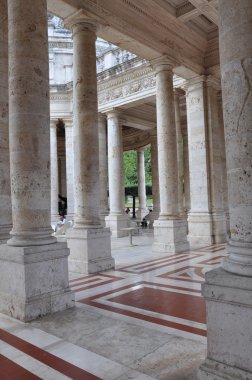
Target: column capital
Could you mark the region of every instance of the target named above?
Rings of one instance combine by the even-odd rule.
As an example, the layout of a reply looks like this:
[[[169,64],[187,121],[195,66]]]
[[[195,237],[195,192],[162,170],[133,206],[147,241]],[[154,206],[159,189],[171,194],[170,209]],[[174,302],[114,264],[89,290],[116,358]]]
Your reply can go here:
[[[83,31],[92,31],[96,34],[99,25],[97,21],[88,17],[84,11],[85,10],[81,9],[79,10],[68,17],[64,19],[64,26],[68,29],[72,29],[74,35],[76,32]]]
[[[218,91],[222,90],[221,89],[221,83],[219,79],[211,75],[208,75],[206,79],[206,83],[207,87],[211,87]]]
[[[162,71],[169,71],[173,72],[173,69],[176,65],[176,61],[172,58],[165,56],[161,56],[159,57],[154,59],[150,61],[150,63],[155,71],[156,73],[156,74]]]
[[[186,95],[187,97],[190,92],[203,87],[204,86],[206,82],[206,78],[208,78],[204,75],[198,75],[186,81],[184,87],[183,85],[183,89],[186,93]]]

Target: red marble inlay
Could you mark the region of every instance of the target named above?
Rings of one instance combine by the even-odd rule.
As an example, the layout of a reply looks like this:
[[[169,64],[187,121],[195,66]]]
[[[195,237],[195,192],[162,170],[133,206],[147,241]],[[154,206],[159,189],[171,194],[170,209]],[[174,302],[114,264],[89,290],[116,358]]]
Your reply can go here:
[[[186,267],[180,268],[177,269],[163,274],[156,277],[158,277],[168,279],[174,279],[182,281],[198,283],[203,283],[204,281],[203,267],[187,266]],[[189,273],[188,272],[186,278],[184,278],[185,275],[185,271],[188,269],[192,269],[196,275],[202,278],[202,280],[197,280],[193,278],[193,274],[191,277]]]
[[[124,290],[129,289],[138,285],[142,285],[146,282],[139,282],[132,285],[128,285],[123,287],[118,288],[118,289],[105,292],[101,294],[86,298],[79,301],[80,302],[94,307],[113,312],[123,315],[135,318],[149,322],[176,329],[191,333],[197,334],[202,336],[206,336],[206,330],[202,328],[198,328],[186,325],[182,322],[180,323],[164,320],[160,318],[142,314],[140,312],[136,312],[128,310],[124,310],[119,307],[106,305],[99,303],[99,298],[102,297]],[[170,288],[176,288],[180,290],[186,290],[182,288],[174,286],[170,286]],[[199,290],[189,290],[195,292],[199,293]],[[175,298],[178,293],[174,293]],[[195,301],[192,298],[190,302]],[[151,285],[156,286],[156,283]],[[190,305],[193,307],[193,304]],[[196,297],[200,299],[200,297]],[[190,296],[195,297],[196,296]]]
[[[41,378],[30,372],[24,368],[12,361],[0,354],[0,379],[3,380],[41,380]]]
[[[202,297],[174,292],[170,292],[167,290],[155,289],[147,287],[142,287],[142,288],[134,290],[128,293],[110,298],[109,301],[134,307],[165,315],[169,315],[175,317],[201,323],[206,323],[206,315],[205,302]]]
[[[89,380],[101,380],[101,379],[78,367],[50,353],[10,333],[0,328],[0,340],[1,340],[44,364],[69,377],[74,380],[78,380],[82,379]]]

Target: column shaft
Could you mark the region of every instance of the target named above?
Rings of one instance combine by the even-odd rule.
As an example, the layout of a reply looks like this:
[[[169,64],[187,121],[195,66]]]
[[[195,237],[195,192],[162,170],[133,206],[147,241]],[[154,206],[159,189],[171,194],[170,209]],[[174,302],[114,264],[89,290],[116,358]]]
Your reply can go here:
[[[58,206],[58,196],[59,192],[58,177],[58,162],[57,141],[57,128],[56,123],[51,122],[50,129],[50,140],[51,170],[51,217],[52,221],[58,221],[58,213],[59,215]]]
[[[110,227],[113,236],[118,237],[126,236],[127,232],[120,229],[128,226],[128,217],[124,211],[124,179],[123,156],[122,133],[122,127],[120,124],[119,116],[118,112],[112,111],[107,114],[108,151],[108,163],[109,185],[109,194],[110,212],[108,217],[106,217],[106,226]]]
[[[151,162],[152,182],[152,190],[153,206],[153,210],[151,214],[150,215],[150,219],[152,224],[152,226],[154,221],[158,219],[160,210],[160,200],[159,189],[158,168],[158,158],[157,143],[157,139],[156,130],[155,133],[151,135]]]
[[[11,232],[12,237],[7,244],[21,246],[55,243],[55,239],[51,237],[50,192],[50,138],[48,64],[47,17],[46,0],[39,0],[39,13],[35,9],[29,0],[26,6],[22,7],[22,0],[8,2],[9,10],[9,91],[10,149],[10,167],[11,171],[13,228]],[[31,9],[27,8],[30,3]]]
[[[12,222],[11,203],[10,174],[9,147],[9,133],[8,110],[9,105],[8,102],[8,28],[7,5],[7,0],[0,0],[0,7],[1,11],[0,18],[0,158],[1,156],[0,163],[0,243],[6,242],[9,237],[9,233],[11,229]]]
[[[96,60],[96,52],[95,48],[96,34],[96,29],[94,25],[86,23],[75,24],[73,28],[74,62],[73,73],[73,101],[74,105],[73,114],[73,138],[75,159],[74,162],[74,183],[75,205],[75,227],[82,226],[91,227],[100,225],[99,210],[99,161],[98,138],[98,120],[97,97]]]
[[[144,151],[142,148],[141,150],[137,150],[137,156],[138,176],[138,192],[139,206],[137,214],[137,218],[142,219],[147,214],[148,214],[147,204],[146,193],[145,170],[145,162]]]
[[[67,219],[68,219],[72,220],[74,215],[74,155],[75,153],[73,147],[73,125],[72,121],[65,121],[65,135],[66,157],[66,171],[67,193]]]
[[[183,142],[181,128],[180,102],[178,90],[175,90],[174,93],[175,115],[176,134],[177,148],[178,171],[178,211],[180,216],[184,215],[183,198],[183,181],[184,177],[183,168]]]
[[[107,156],[107,142],[106,119],[106,115],[99,115],[98,120],[99,142],[99,166],[100,188],[100,215],[101,221],[104,226],[105,222],[105,218],[108,214],[108,192],[107,187],[108,183]]]

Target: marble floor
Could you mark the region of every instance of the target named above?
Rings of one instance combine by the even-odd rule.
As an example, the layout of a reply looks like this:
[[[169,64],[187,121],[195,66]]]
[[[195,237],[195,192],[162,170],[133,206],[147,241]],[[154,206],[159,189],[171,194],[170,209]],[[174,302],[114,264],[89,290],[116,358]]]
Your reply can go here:
[[[70,273],[71,288],[75,291],[76,307],[26,324],[0,314],[0,380],[44,379],[51,380],[66,379],[145,380],[152,379],[175,380],[196,380],[197,368],[206,355],[206,326],[205,303],[200,293],[205,272],[220,265],[221,260],[225,257],[224,245],[210,246],[177,254],[162,255],[151,253],[152,238],[151,234],[133,237],[133,246],[129,246],[129,238],[112,239],[112,248],[116,263],[116,270],[87,276]]]

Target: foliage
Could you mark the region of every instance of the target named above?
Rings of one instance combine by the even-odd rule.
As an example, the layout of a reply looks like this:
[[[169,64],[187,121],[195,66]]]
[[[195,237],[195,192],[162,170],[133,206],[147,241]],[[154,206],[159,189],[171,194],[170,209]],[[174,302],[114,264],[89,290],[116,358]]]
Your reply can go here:
[[[137,170],[137,152],[135,151],[127,151],[129,152],[124,152],[124,168],[125,182],[125,186],[137,185],[138,183]],[[151,149],[149,145],[145,150],[144,154],[145,158],[145,169],[146,181],[146,185],[152,183],[151,168]]]
[[[125,196],[129,196],[129,195],[138,197],[138,185],[136,184],[134,185],[126,185],[125,188]],[[146,184],[146,195],[152,195],[152,186],[148,184],[147,186]]]

